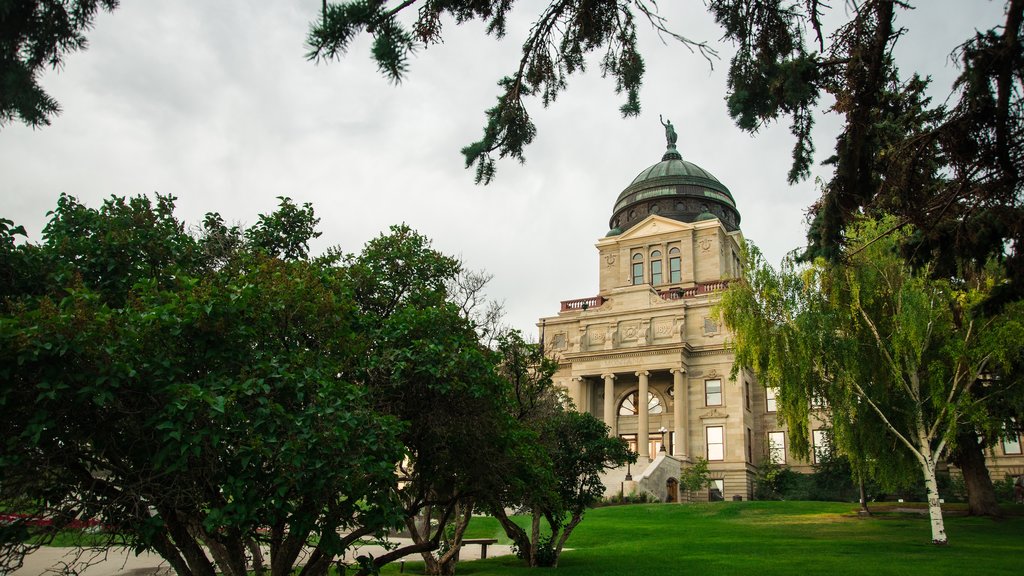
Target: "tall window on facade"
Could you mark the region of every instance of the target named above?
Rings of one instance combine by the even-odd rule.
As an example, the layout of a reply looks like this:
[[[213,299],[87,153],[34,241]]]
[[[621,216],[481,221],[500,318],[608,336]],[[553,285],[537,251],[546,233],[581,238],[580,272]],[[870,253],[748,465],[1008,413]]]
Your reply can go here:
[[[770,387],[766,389],[766,412],[772,413],[777,411],[777,404],[776,400],[777,390],[778,389]]]
[[[709,501],[724,501],[724,479],[711,479],[709,486]]]
[[[753,454],[752,447],[752,432],[750,428],[747,428],[746,431],[745,441],[746,445],[746,458],[748,463],[752,463],[753,459],[752,454]]]
[[[706,406],[717,406],[722,404],[722,388],[720,379],[705,380],[705,386]]]
[[[831,445],[828,436],[827,430],[821,429],[812,430],[812,461],[816,464],[828,458],[831,452]]]
[[[1011,430],[1006,430],[1007,436],[1002,439],[1002,446],[1004,454],[1009,455],[1020,455],[1022,452],[1022,448],[1019,434]]]
[[[750,397],[750,386],[748,382],[744,381],[743,384],[744,389],[745,405],[746,411],[750,411],[751,406]]]
[[[651,261],[650,265],[651,269],[651,284],[655,285],[663,283],[662,268],[662,262],[661,258],[662,254],[660,250],[655,250],[650,253]]]
[[[786,460],[785,443],[785,432],[768,432],[768,445],[769,449],[768,453],[770,461],[775,464],[785,464]]]
[[[618,414],[623,416],[638,415],[640,404],[638,400],[639,391],[637,390],[627,395],[620,405]],[[648,392],[647,407],[649,414],[661,414],[664,410],[659,398],[651,392]]]
[[[719,426],[706,427],[707,460],[712,461],[719,460],[724,460],[724,442],[723,427]]]
[[[638,285],[643,284],[643,257],[641,253],[637,253],[632,256],[632,281],[633,285]]]
[[[677,283],[681,282],[681,260],[679,248],[674,247],[669,250],[669,263],[670,283]]]

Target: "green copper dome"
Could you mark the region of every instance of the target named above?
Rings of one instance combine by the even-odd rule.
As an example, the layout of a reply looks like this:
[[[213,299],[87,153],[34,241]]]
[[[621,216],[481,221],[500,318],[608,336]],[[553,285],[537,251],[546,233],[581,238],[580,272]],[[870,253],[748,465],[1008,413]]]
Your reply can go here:
[[[719,219],[728,230],[733,231],[739,228],[740,217],[729,189],[714,176],[696,164],[682,159],[673,140],[669,139],[667,149],[661,161],[641,171],[619,195],[615,202],[609,228],[618,229],[624,232],[651,214],[658,214],[665,217],[689,223],[708,219],[712,217]]]

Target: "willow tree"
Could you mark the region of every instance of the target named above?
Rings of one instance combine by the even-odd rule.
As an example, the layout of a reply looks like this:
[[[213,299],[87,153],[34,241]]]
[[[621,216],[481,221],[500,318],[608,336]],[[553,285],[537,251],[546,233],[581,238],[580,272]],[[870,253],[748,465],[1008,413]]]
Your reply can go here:
[[[1024,337],[1021,306],[1013,303],[1000,315],[983,317],[976,310],[995,283],[994,277],[979,278],[975,284],[934,279],[927,268],[914,270],[899,256],[897,247],[907,232],[892,233],[892,220],[862,222],[848,230],[847,239],[853,251],[843,264],[831,264],[820,258],[806,267],[789,262],[777,273],[751,248],[744,280],[724,294],[720,311],[734,335],[736,369],[749,366],[766,386],[776,387],[795,453],[808,454],[808,418],[813,397],[824,398],[831,412],[832,435],[838,449],[854,454],[861,463],[873,461],[878,470],[890,473],[901,471],[903,455],[912,459],[926,487],[933,543],[946,544],[935,468],[949,453],[961,423],[986,420],[991,399],[985,392],[981,374],[1007,366],[1012,361],[1015,347]]]

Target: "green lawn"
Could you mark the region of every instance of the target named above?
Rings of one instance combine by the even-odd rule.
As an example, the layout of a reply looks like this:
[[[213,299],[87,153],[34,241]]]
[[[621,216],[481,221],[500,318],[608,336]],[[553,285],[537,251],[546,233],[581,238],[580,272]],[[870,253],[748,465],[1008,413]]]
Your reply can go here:
[[[1024,509],[1010,506],[1005,510],[1014,516],[999,520],[946,516],[946,527],[950,543],[948,547],[931,546],[928,520],[922,515],[889,512],[859,519],[852,504],[805,502],[724,502],[711,504],[618,506],[591,510],[571,538],[557,568],[558,575],[746,575],[885,574],[928,575],[1019,574],[1024,563]],[[513,557],[503,557],[459,564],[457,573],[461,575],[523,575],[532,573]],[[499,537],[506,541],[496,522],[489,518],[474,518],[467,537]],[[421,573],[421,566],[408,562],[404,573]],[[398,566],[389,566],[384,573],[398,573]]]

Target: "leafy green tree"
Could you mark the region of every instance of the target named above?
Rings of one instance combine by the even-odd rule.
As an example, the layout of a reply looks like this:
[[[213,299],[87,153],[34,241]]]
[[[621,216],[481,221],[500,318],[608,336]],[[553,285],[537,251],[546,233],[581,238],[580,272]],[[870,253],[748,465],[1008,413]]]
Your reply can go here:
[[[692,464],[683,468],[680,474],[680,483],[686,490],[692,499],[694,493],[711,486],[710,471],[708,461],[704,458],[699,456],[694,459]]]
[[[589,414],[577,412],[552,382],[551,377],[557,369],[557,363],[545,355],[538,345],[526,343],[518,333],[511,332],[498,339],[502,374],[511,384],[507,407],[514,419],[516,443],[507,453],[502,467],[506,479],[499,489],[490,493],[486,503],[488,512],[496,517],[509,537],[518,555],[531,567],[555,566],[567,540],[582,520],[587,509],[603,497],[602,472],[636,460],[623,440],[609,436],[607,425]],[[524,528],[515,523],[506,513],[509,508],[522,510],[530,515],[530,526]]]
[[[291,574],[305,547],[313,547],[303,573],[320,574],[354,540],[338,531],[367,535],[402,518],[387,489],[397,483],[393,467],[405,453],[398,436],[402,423],[373,410],[365,388],[358,384],[354,340],[355,308],[343,276],[334,268],[303,261],[285,261],[257,253],[241,254],[232,265],[199,277],[186,274],[196,270],[196,241],[173,219],[173,201],[163,197],[155,207],[140,199],[110,201],[99,211],[87,210],[65,196],[51,218],[42,247],[49,286],[41,295],[11,296],[0,324],[3,387],[0,404],[5,413],[2,450],[3,500],[30,515],[54,518],[57,527],[75,518],[99,518],[136,550],[155,550],[180,574]],[[33,532],[22,524],[18,537],[4,543],[17,545]],[[86,221],[99,233],[81,236]],[[271,554],[265,563],[260,549],[265,545]],[[136,217],[126,226],[126,213]]]
[[[750,366],[765,384],[778,387],[781,410],[786,419],[794,452],[807,455],[807,424],[812,398],[825,398],[832,412],[832,437],[838,448],[864,462],[874,460],[880,468],[899,475],[906,463],[887,455],[880,442],[866,440],[873,434],[902,448],[898,453],[912,458],[927,490],[933,542],[946,543],[935,473],[936,464],[947,456],[962,422],[984,422],[989,416],[987,401],[972,394],[983,372],[1010,364],[1024,333],[1019,304],[994,317],[978,316],[978,309],[993,281],[972,286],[929,277],[928,270],[915,272],[897,255],[898,235],[878,236],[892,226],[892,220],[862,223],[849,231],[849,242],[859,250],[842,266],[829,265],[823,259],[804,269],[789,267],[777,274],[752,252],[744,281],[724,294],[721,308],[725,321],[733,332],[738,366]]]
[[[280,209],[246,230],[225,226],[219,215],[209,214],[196,237],[173,217],[173,199],[113,198],[94,210],[63,196],[47,225],[44,244],[14,244],[18,228],[4,224],[3,260],[17,268],[33,265],[34,284],[11,281],[0,321],[0,408],[13,415],[4,421],[0,458],[0,497],[6,509],[55,520],[48,528],[24,520],[0,529],[5,569],[16,565],[37,532],[44,537],[76,518],[98,518],[135,550],[156,550],[180,574],[291,574],[307,550],[301,575],[322,575],[346,551],[418,517],[450,517],[503,479],[499,457],[508,448],[505,382],[495,371],[493,353],[481,346],[473,323],[449,300],[446,287],[459,272],[458,262],[431,249],[426,238],[403,226],[370,242],[359,255],[308,257],[307,245],[316,221],[311,209],[282,198]],[[414,544],[364,561],[359,571],[371,572],[400,555],[437,549],[441,536],[429,529]]]
[[[822,25],[831,6],[818,0],[806,0],[784,4],[774,0],[712,0],[708,6],[737,48],[729,69],[728,111],[740,127],[752,132],[782,117],[789,117],[795,140],[790,182],[808,178],[813,157],[812,127],[824,95],[835,100],[830,110],[842,115],[844,124],[829,162],[835,173],[824,187],[821,199],[812,206],[807,260],[819,256],[839,261],[848,242],[843,232],[862,212],[895,214],[894,229],[910,224],[916,233],[900,235],[905,256],[919,266],[927,266],[937,278],[961,275],[965,269],[980,270],[994,257],[1002,262],[1008,281],[992,288],[989,305],[994,308],[1024,296],[1024,208],[1020,175],[1024,166],[1024,79],[1019,72],[1024,66],[1024,0],[1007,0],[1004,23],[979,23],[979,31],[959,45],[947,47],[962,68],[946,104],[934,106],[924,94],[929,81],[915,73],[901,76],[893,50],[905,30],[896,23],[900,11],[914,8],[900,0],[876,0],[841,4],[847,15],[830,35]],[[918,10],[933,9],[926,2]]]

